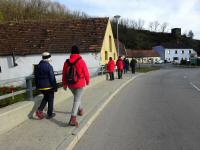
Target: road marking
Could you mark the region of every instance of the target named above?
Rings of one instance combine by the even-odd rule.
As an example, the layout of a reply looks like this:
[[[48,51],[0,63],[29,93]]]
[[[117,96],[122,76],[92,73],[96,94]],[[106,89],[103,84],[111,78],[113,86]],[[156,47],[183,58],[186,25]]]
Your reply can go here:
[[[64,149],[68,150],[72,150],[84,134],[90,126],[95,120],[98,116],[109,103],[118,92],[122,89],[128,84],[132,81],[136,79],[138,77],[144,74],[140,74],[138,75],[137,75],[131,78],[124,83],[114,92],[108,97],[108,99],[103,102],[103,103],[96,111],[89,119],[82,128],[78,129],[79,130],[77,134],[76,132],[76,135],[73,135],[71,142],[70,140],[66,147],[64,146],[65,148]],[[56,148],[57,150],[61,150],[61,148],[63,149],[62,144],[61,147]]]
[[[191,82],[189,83],[198,91],[200,91],[200,90],[196,85]]]

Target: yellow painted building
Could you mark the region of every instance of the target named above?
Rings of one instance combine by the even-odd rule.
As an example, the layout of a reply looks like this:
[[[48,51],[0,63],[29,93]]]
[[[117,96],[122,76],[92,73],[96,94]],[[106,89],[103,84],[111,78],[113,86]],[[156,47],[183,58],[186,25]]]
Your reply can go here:
[[[111,25],[110,20],[108,20],[107,27],[105,32],[105,36],[104,37],[102,46],[101,51],[101,64],[103,65],[108,63],[109,59],[109,57],[111,57],[116,61],[118,57],[117,53],[117,49],[116,48],[114,39]]]

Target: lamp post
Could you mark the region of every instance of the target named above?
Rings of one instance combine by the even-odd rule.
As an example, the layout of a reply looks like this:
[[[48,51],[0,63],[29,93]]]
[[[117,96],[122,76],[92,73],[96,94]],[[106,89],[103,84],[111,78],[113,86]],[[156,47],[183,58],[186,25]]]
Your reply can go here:
[[[120,15],[117,15],[113,17],[117,20],[117,45],[118,55],[119,57],[119,40],[118,35],[119,37],[118,32],[118,27],[119,19],[121,16]]]

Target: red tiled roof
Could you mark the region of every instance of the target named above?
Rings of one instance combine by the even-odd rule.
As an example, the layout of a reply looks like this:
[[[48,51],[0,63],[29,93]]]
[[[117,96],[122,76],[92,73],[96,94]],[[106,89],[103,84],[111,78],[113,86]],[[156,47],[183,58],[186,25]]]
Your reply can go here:
[[[156,51],[152,50],[129,50],[131,49],[127,50],[127,54],[128,56],[126,57],[132,58],[132,57],[136,58],[147,57],[160,57],[160,56]]]
[[[81,52],[91,52],[100,51],[102,46],[103,40],[108,22],[108,18],[90,18],[86,19],[82,19],[69,21],[57,22],[59,21],[51,22],[34,22],[12,23],[8,23],[0,24],[0,55],[11,55],[14,50],[15,54],[19,55],[36,54],[41,53],[45,51],[48,51],[52,53],[64,53],[69,52],[71,46],[75,44],[79,47]]]

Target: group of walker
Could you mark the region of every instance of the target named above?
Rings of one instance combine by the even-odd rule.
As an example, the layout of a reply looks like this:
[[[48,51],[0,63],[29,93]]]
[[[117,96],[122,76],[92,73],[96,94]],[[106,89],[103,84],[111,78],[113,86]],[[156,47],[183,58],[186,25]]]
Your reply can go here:
[[[77,46],[73,46],[72,45],[70,58],[68,59],[64,62],[62,78],[63,85],[63,89],[65,90],[70,89],[74,97],[74,99],[71,116],[69,123],[70,126],[76,126],[78,127],[77,115],[82,116],[84,112],[82,107],[81,104],[81,99],[83,94],[84,88],[87,84],[88,86],[90,82],[90,76],[87,65],[79,53],[79,49]],[[41,103],[36,112],[36,117],[37,115],[38,119],[43,119],[45,116],[43,110],[48,102],[48,107],[47,114],[46,118],[49,119],[53,118],[56,115],[53,110],[54,110],[53,105],[54,107],[54,92],[56,92],[58,87],[57,88],[56,80],[53,69],[52,65],[50,64],[51,60],[51,56],[49,52],[44,52],[42,55],[42,59],[37,66],[34,72],[35,76],[36,87],[43,95],[44,96]]]
[[[77,115],[82,116],[84,112],[81,103],[81,99],[83,94],[84,88],[87,84],[88,86],[90,82],[90,76],[87,65],[79,53],[80,52],[78,47],[74,45],[71,49],[71,53],[70,58],[65,61],[63,67],[62,77],[63,87],[64,90],[70,89],[74,97],[73,105],[72,110],[71,117],[69,123],[70,126],[76,126],[78,127]],[[43,98],[36,112],[36,117],[37,115],[38,119],[42,119],[46,116],[45,115],[43,111],[47,103],[48,103],[48,108],[46,118],[49,119],[53,118],[56,115],[53,110],[54,110],[54,93],[57,92],[57,84],[52,65],[50,64],[52,60],[51,59],[51,54],[48,52],[44,52],[42,55],[42,59],[36,67],[34,71],[36,87],[43,94]],[[115,62],[112,58],[110,56],[107,68],[110,75],[110,80],[114,80]],[[121,57],[120,55],[116,63],[117,68],[118,72],[118,79],[122,79],[123,70],[125,65],[124,66],[124,62]],[[135,73],[135,62],[133,58],[130,64],[130,65],[132,69],[132,73]]]
[[[132,58],[130,63],[129,64],[129,60],[126,58],[125,57],[123,61],[121,56],[119,56],[117,62],[116,60],[116,65],[115,62],[112,58],[113,57],[109,57],[109,60],[107,66],[107,72],[109,73],[110,79],[110,80],[114,80],[114,76],[115,68],[117,65],[118,79],[122,79],[123,71],[124,73],[124,74],[128,72],[129,70],[129,66],[131,67],[132,73],[133,74],[135,74],[135,69],[137,61],[133,58]]]

